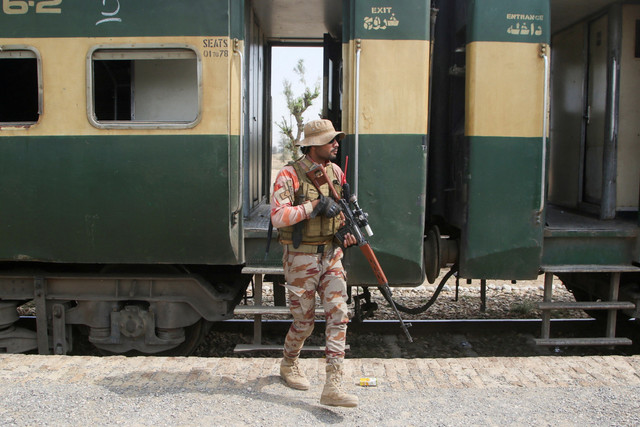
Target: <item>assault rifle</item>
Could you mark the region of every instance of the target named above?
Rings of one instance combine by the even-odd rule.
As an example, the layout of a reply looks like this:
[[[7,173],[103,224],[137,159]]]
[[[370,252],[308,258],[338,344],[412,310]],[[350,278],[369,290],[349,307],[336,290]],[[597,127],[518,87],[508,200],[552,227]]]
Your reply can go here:
[[[363,212],[358,203],[356,196],[350,194],[349,184],[344,179],[342,184],[343,190],[343,197],[339,196],[330,180],[328,178],[324,167],[319,164],[315,164],[306,174],[316,188],[320,191],[320,186],[328,184],[332,197],[339,205],[341,209],[341,214],[344,218],[345,225],[336,233],[336,237],[342,242],[346,234],[350,233],[356,238],[357,244],[370,265],[374,273],[379,284],[378,288],[384,297],[393,309],[409,342],[414,342],[393,300],[387,279],[369,243],[362,233],[361,228],[364,228],[368,235],[372,237],[373,233],[368,223],[367,214]],[[412,326],[409,322],[408,326]]]

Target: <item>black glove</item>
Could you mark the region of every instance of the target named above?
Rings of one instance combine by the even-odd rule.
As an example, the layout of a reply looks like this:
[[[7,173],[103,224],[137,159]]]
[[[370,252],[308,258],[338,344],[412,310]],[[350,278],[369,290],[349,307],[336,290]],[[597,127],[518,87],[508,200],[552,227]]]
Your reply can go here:
[[[313,218],[320,214],[328,218],[332,218],[338,215],[341,211],[340,206],[331,198],[320,195],[319,202],[311,213],[310,217]]]

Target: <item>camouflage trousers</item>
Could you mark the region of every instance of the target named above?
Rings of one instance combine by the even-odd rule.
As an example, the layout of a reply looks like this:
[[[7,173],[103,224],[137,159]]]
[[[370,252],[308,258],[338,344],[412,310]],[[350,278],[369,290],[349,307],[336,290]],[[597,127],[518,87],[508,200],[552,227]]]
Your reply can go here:
[[[290,302],[290,310],[294,319],[285,339],[284,350],[284,356],[290,358],[298,357],[303,344],[313,331],[315,314],[316,298],[317,292],[323,305],[326,321],[326,347],[325,352],[327,360],[344,358],[348,316],[346,286],[346,275],[341,260],[343,255],[342,248],[336,247],[328,250],[323,254],[313,254],[290,252],[284,247],[283,265]]]

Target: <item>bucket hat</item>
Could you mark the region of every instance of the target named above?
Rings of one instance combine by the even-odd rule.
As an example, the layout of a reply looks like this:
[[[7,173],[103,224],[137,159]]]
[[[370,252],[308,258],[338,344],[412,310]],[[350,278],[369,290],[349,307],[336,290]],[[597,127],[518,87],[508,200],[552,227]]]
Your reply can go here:
[[[319,146],[324,145],[330,142],[336,137],[339,141],[343,139],[346,133],[336,131],[331,121],[326,119],[312,120],[304,125],[304,139],[297,144],[299,146]]]

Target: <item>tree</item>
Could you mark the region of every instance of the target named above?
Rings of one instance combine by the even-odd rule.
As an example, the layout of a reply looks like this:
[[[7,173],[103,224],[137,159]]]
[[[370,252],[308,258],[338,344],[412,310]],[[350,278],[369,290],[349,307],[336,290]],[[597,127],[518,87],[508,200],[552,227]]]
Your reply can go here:
[[[286,97],[287,105],[290,115],[288,120],[283,116],[280,122],[276,122],[281,134],[285,137],[284,150],[293,161],[299,156],[297,144],[300,140],[303,131],[304,121],[303,114],[309,108],[320,93],[320,84],[318,81],[312,90],[308,85],[305,78],[305,73],[304,60],[300,58],[293,70],[298,76],[304,88],[303,94],[299,96],[294,95],[290,80],[284,79],[283,84],[283,93]],[[295,131],[293,121],[293,120],[295,120]]]

